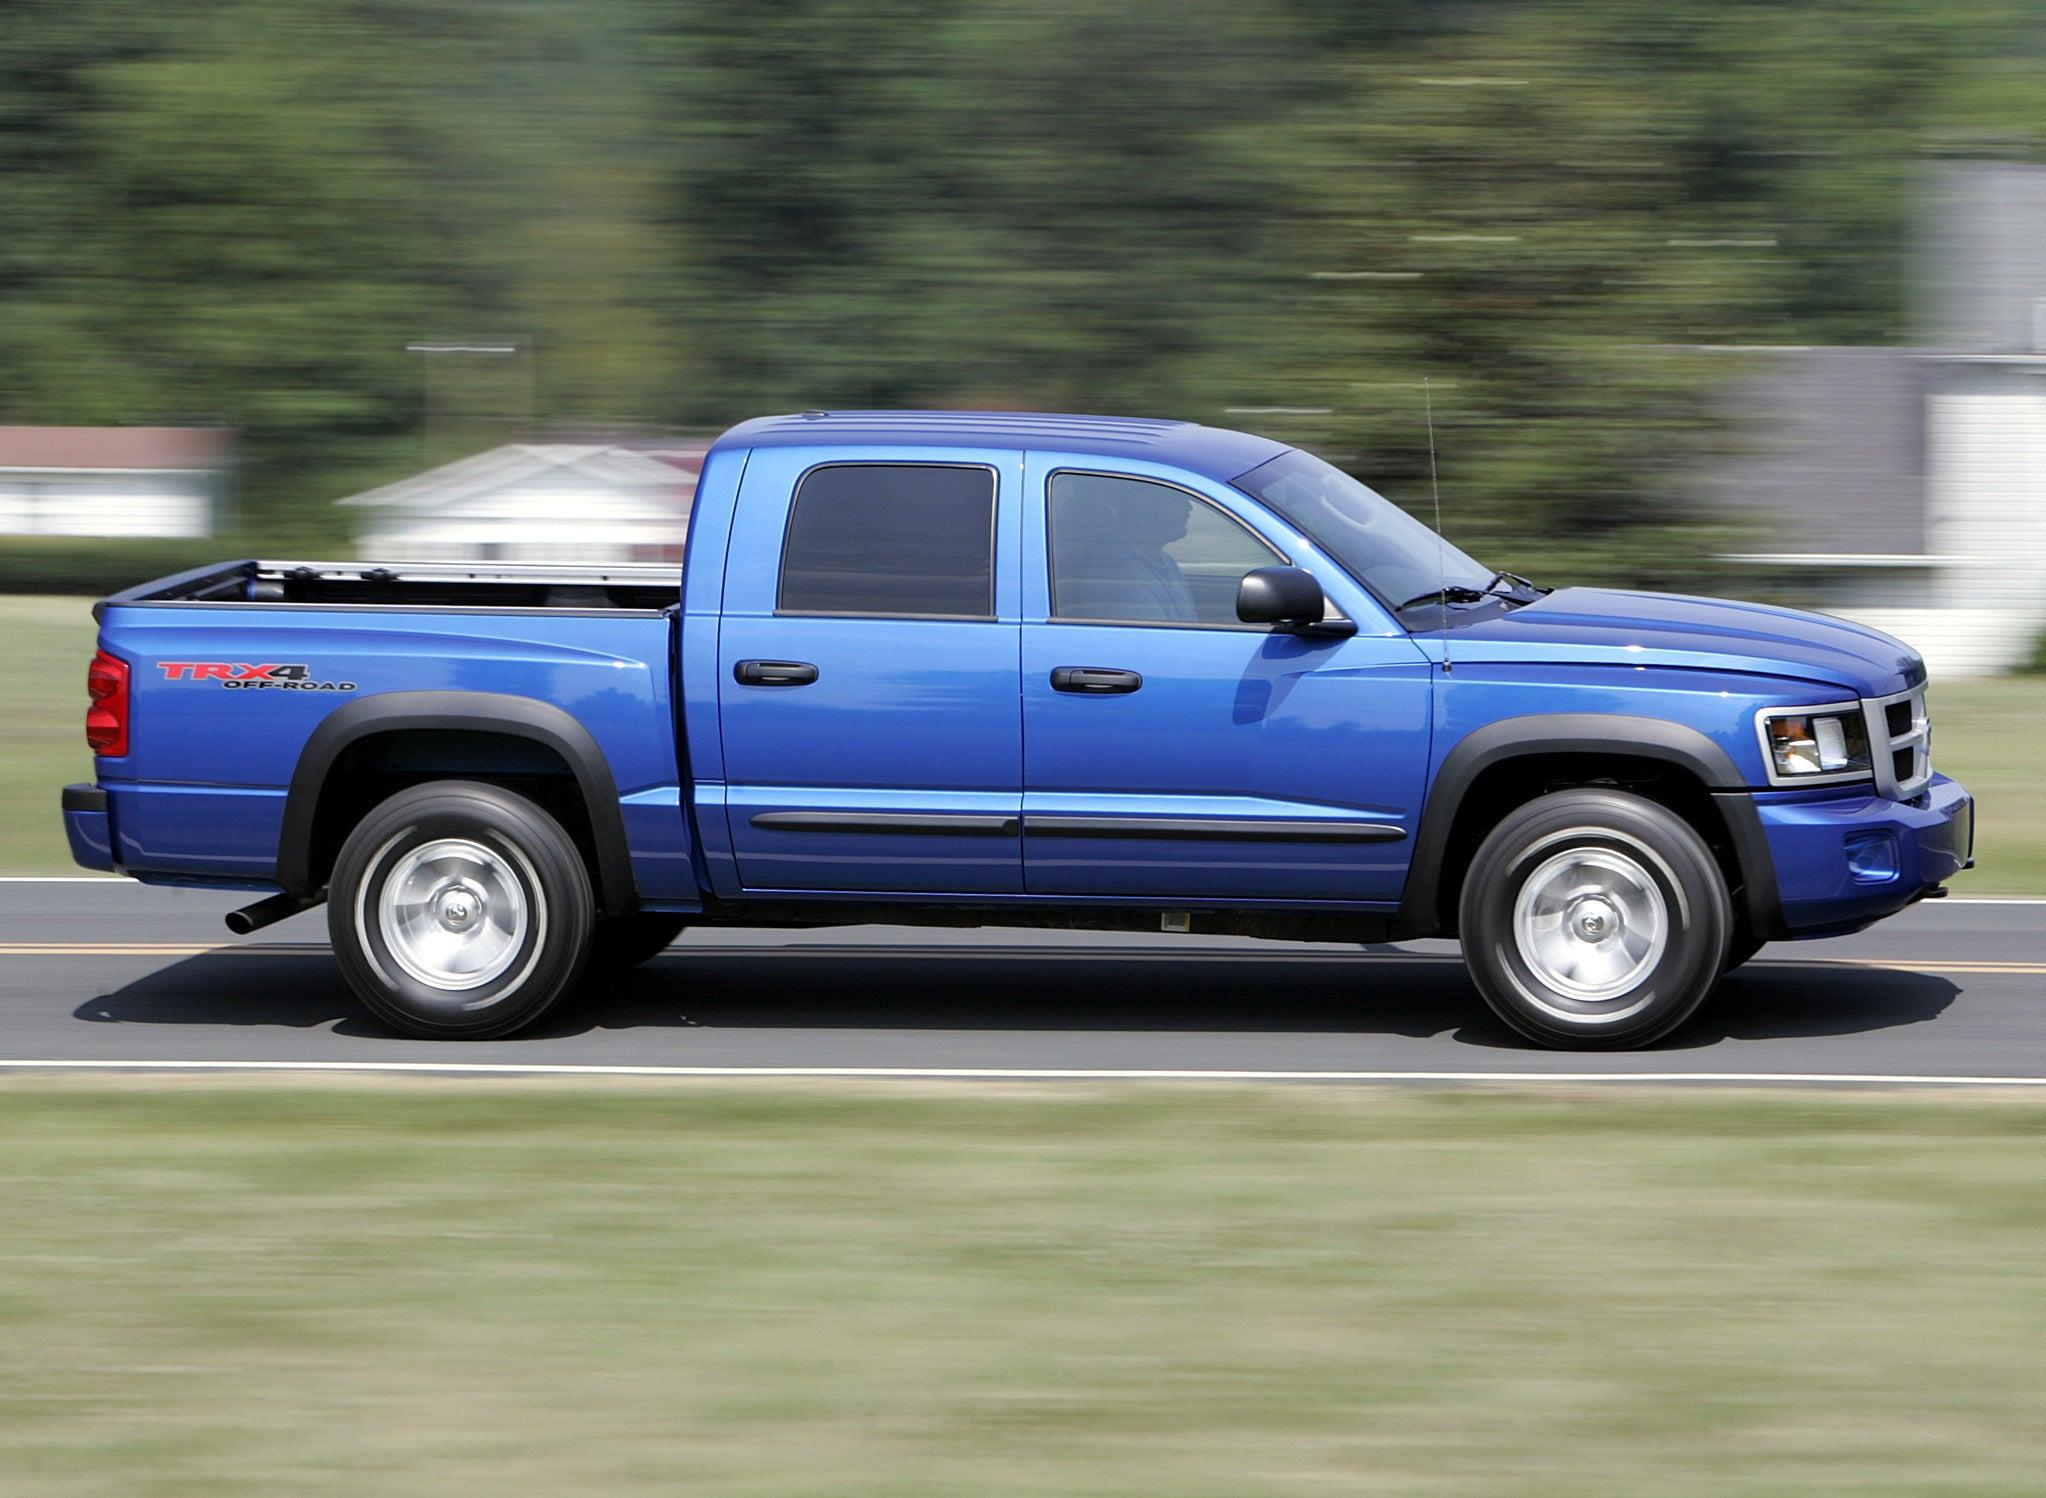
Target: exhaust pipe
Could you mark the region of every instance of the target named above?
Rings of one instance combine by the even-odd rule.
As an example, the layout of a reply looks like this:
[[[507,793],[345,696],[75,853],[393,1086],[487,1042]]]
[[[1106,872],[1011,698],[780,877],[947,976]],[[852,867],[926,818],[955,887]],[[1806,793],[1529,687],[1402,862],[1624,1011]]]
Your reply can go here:
[[[321,899],[280,892],[248,906],[229,912],[225,917],[225,923],[230,931],[238,935],[249,934],[322,903]]]

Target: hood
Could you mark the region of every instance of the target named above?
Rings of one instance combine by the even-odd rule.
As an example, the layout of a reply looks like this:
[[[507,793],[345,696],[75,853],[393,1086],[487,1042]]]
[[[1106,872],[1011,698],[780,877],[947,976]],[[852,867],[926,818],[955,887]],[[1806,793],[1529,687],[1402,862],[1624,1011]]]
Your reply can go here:
[[[1561,589],[1529,605],[1500,613],[1451,632],[1452,650],[1498,660],[1587,661],[1735,672],[1792,678],[1844,689],[1847,694],[1874,697],[1903,691],[1924,682],[1924,666],[1918,651],[1887,634],[1827,615],[1727,600],[1579,587]]]

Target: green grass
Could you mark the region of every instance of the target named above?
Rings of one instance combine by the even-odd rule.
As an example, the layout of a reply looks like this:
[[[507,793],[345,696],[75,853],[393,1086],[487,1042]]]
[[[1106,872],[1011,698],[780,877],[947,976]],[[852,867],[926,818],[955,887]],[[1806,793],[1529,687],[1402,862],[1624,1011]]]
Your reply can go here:
[[[1928,700],[1934,723],[1934,760],[1939,769],[1961,781],[1978,798],[1977,869],[1958,878],[1951,887],[1959,894],[2046,894],[2046,676],[2018,676],[1989,681],[1935,683]]]
[[[57,811],[57,791],[68,781],[91,778],[91,758],[83,746],[84,672],[94,641],[89,599],[0,596],[0,640],[5,642],[9,673],[0,693],[0,873],[63,872],[72,868]],[[2046,894],[2046,677],[2015,677],[1995,681],[1943,683],[1935,687],[1936,757],[1940,767],[1975,791],[1984,805],[1979,834],[1979,869],[1955,883],[1957,893]]]
[[[452,1085],[13,1084],[0,1094],[0,1495],[854,1494],[890,1498],[1047,1494],[1772,1494],[2035,1493],[2046,1464],[2046,1267],[2046,1108],[2029,1102],[1633,1093],[1548,1097],[1334,1090],[917,1093]]]
[[[90,599],[0,595],[0,657],[5,663],[4,685],[0,685],[0,873],[77,873],[66,844],[57,802],[62,785],[93,779],[92,757],[83,740],[86,670],[94,648],[95,630]]]

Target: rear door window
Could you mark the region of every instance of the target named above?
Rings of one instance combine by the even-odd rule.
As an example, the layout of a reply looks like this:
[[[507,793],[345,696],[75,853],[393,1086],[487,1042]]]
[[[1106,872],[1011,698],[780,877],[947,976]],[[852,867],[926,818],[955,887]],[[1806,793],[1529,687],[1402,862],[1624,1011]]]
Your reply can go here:
[[[991,469],[963,464],[831,464],[808,472],[797,485],[785,539],[777,603],[779,613],[907,618],[992,619],[994,614],[995,475]]]

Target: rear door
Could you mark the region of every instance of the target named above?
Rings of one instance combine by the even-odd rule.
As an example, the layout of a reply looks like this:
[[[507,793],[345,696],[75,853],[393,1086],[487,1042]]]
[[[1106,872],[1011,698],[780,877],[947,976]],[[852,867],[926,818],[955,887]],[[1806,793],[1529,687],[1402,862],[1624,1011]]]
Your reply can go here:
[[[1099,472],[1100,460],[1030,454],[1026,466],[1028,557],[1023,634],[1026,887],[1034,894],[1170,899],[1387,902],[1399,898],[1419,813],[1429,741],[1430,666],[1418,647],[1342,571],[1229,487],[1157,471]],[[1348,637],[1304,636],[1236,620],[1236,590],[1244,572],[1282,563],[1307,567],[1360,632]]]
[[[818,462],[815,451],[769,447],[752,453],[742,481],[729,551],[719,646],[720,727],[726,770],[726,812],[739,883],[749,892],[1016,893],[1022,888],[1019,824],[1022,764],[1016,455],[943,449],[861,450],[856,458]]]

